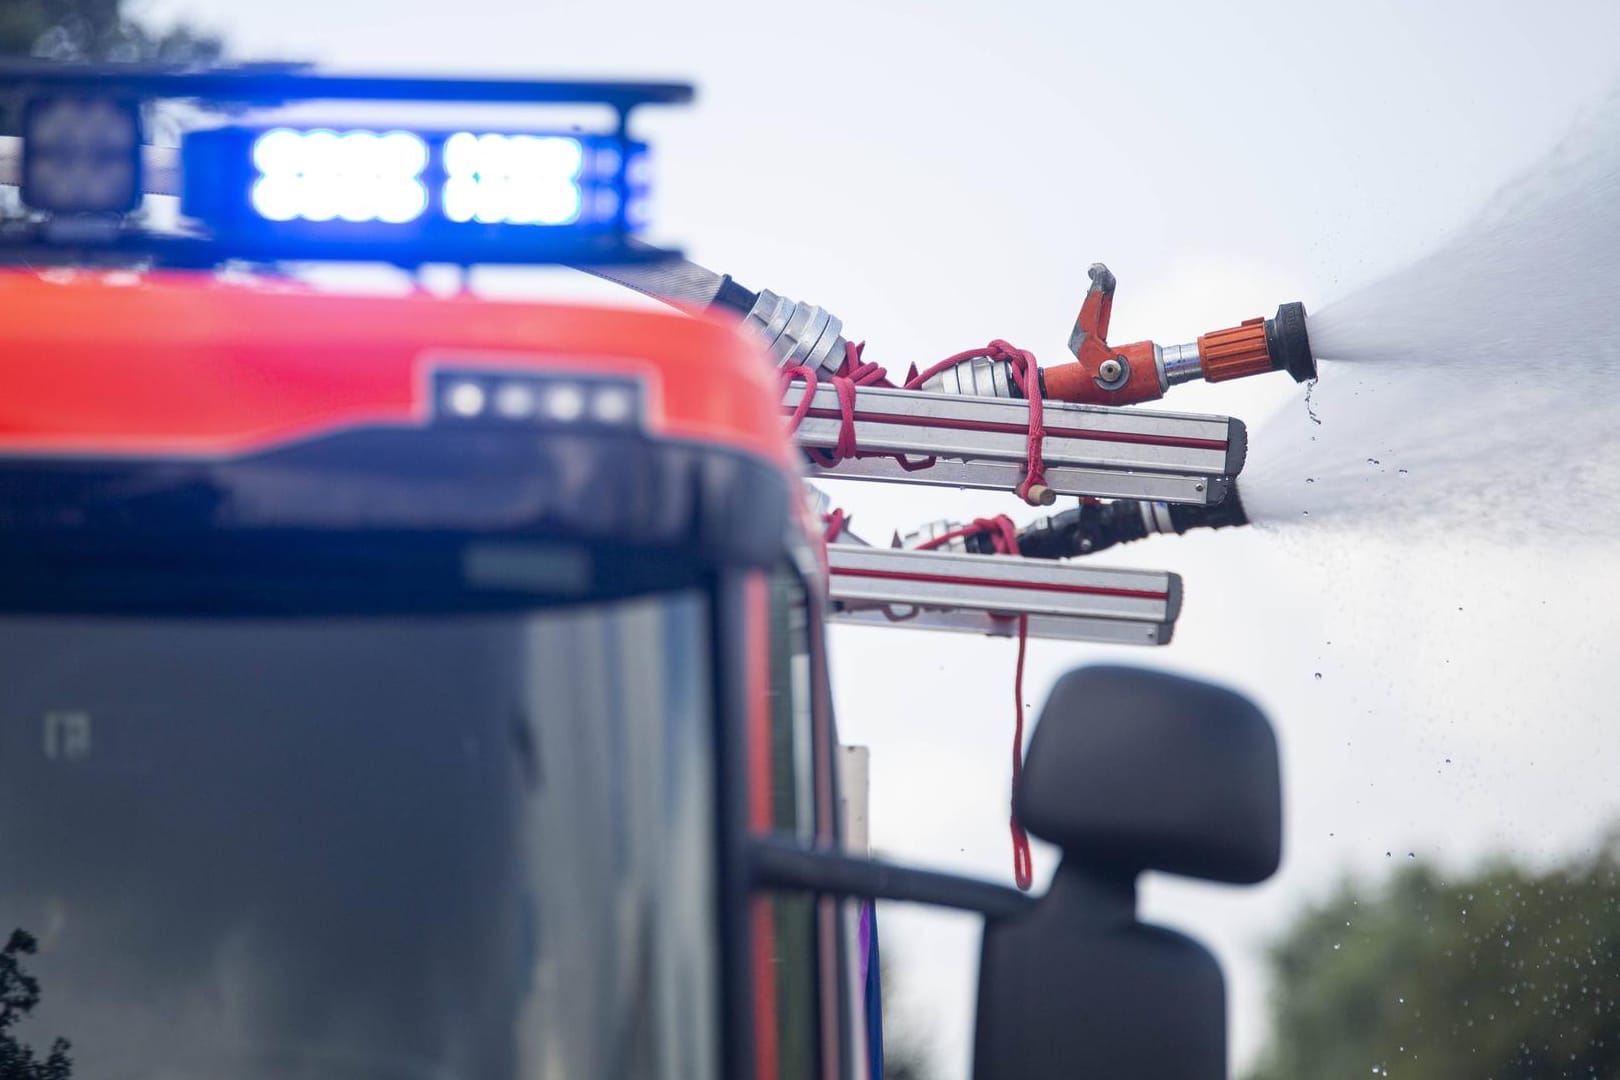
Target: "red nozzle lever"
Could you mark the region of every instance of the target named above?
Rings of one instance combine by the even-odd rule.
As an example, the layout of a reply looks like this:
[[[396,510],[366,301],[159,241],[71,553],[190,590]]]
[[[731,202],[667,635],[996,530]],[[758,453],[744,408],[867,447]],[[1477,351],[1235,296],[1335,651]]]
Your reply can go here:
[[[1220,381],[1284,369],[1300,382],[1316,378],[1316,367],[1309,345],[1303,304],[1282,304],[1274,319],[1254,318],[1234,327],[1207,332],[1193,344],[1161,347],[1148,340],[1117,347],[1109,345],[1106,339],[1116,279],[1103,263],[1090,267],[1091,283],[1068,344],[1077,361],[1042,370],[1043,396],[1054,400],[1103,405],[1124,405],[1159,399],[1171,385],[1199,378]]]

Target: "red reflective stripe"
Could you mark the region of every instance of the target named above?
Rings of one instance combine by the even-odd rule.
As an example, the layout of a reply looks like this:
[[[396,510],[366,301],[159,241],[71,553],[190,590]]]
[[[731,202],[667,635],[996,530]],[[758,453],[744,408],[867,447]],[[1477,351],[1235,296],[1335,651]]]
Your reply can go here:
[[[1065,437],[1085,440],[1220,451],[1228,450],[1228,441],[1135,433],[1102,431],[1057,427],[1047,424],[1044,429],[1047,437]],[[852,414],[857,422],[885,423],[911,427],[931,427],[1023,435],[1028,430],[1024,425],[939,417],[920,417],[888,414],[857,410]],[[810,408],[804,414],[811,418],[839,420],[842,414],[837,410]]]
[[[955,575],[834,567],[831,572],[833,576],[843,576],[1008,588],[1029,589],[1041,591],[1116,597],[1168,600],[1170,594],[1159,591],[1125,589],[1108,587],[1027,581],[1015,582]]]
[[[750,575],[744,584],[745,648],[744,666],[747,700],[748,822],[751,832],[770,832],[772,811],[770,659],[769,654],[769,597],[767,580],[763,574]],[[780,1070],[773,900],[768,896],[757,896],[750,901],[756,1080],[778,1080]]]
[[[755,1047],[756,1080],[778,1080],[780,1073],[780,1052],[778,1043],[776,977],[774,961],[774,901],[767,895],[751,899],[750,910],[752,919]]]
[[[744,584],[744,602],[746,625],[746,671],[748,702],[749,821],[750,829],[763,833],[772,828],[771,703],[769,640],[769,597],[767,580],[763,574],[751,574]]]

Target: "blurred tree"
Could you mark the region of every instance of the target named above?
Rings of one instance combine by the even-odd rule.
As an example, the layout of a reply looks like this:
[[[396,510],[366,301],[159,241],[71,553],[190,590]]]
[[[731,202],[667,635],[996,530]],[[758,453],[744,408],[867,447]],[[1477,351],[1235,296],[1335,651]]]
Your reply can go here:
[[[5,0],[0,5],[0,56],[32,56],[63,61],[146,62],[185,64],[207,64],[218,60],[224,51],[221,37],[181,23],[158,33],[129,15],[124,0]]]
[[[182,23],[157,33],[129,14],[125,0],[0,0],[0,59],[24,57],[61,61],[157,63],[202,67],[219,61],[225,51],[223,41],[219,36]],[[0,135],[18,135],[20,120],[0,110]],[[15,209],[0,199],[0,214]]]
[[[896,966],[889,953],[885,952],[880,955],[881,979],[883,991],[883,1032],[884,1080],[931,1080],[935,1073],[929,1050],[930,1032],[926,1025],[918,1023],[910,1010],[896,1007],[896,1003],[901,1001],[901,984],[897,977]]]
[[[19,928],[12,932],[5,946],[0,949],[0,1080],[69,1080],[73,1069],[68,1055],[69,1043],[59,1038],[53,1042],[48,1056],[43,1060],[38,1059],[33,1050],[12,1035],[11,1028],[38,1006],[41,996],[38,980],[22,969],[21,958],[36,953],[36,942],[32,935]]]
[[[1250,1080],[1383,1076],[1447,1080],[1531,1080],[1620,1076],[1620,834],[1612,834],[1596,854],[1539,872],[1500,861],[1464,878],[1445,880],[1419,864],[1404,867],[1378,888],[1364,890],[1347,884],[1327,903],[1304,914],[1271,950],[1273,1044]]]

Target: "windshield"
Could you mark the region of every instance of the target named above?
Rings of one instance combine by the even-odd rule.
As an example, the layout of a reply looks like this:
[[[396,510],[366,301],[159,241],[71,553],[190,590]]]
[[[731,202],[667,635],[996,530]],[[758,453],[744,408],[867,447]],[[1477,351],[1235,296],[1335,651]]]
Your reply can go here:
[[[598,605],[517,613],[298,620],[195,618],[9,617],[0,620],[0,872],[0,1061],[4,1077],[661,1077],[713,1075],[717,1060],[708,604],[703,593],[689,592]]]

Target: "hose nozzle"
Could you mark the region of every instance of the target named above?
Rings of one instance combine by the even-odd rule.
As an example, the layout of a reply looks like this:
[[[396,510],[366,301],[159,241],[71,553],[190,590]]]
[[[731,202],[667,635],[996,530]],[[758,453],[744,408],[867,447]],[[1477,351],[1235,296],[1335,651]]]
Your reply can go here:
[[[1160,351],[1168,357],[1175,351],[1174,366],[1167,362],[1165,368],[1168,383],[1173,384],[1201,377],[1213,383],[1278,370],[1287,371],[1297,383],[1316,378],[1316,365],[1310,349],[1303,304],[1293,302],[1280,306],[1274,319],[1252,318],[1235,327],[1212,331],[1200,336],[1195,345],[1173,346]]]
[[[1059,559],[1091,554],[1116,545],[1160,533],[1180,534],[1196,528],[1219,528],[1249,524],[1235,486],[1220,503],[1206,506],[1123,500],[1109,502],[1083,501],[1079,507],[1040,519],[1021,530],[1018,535],[1019,552],[1029,558]]]
[[[1047,398],[1087,404],[1122,405],[1158,399],[1173,385],[1197,379],[1221,381],[1282,369],[1301,382],[1317,377],[1307,332],[1304,306],[1296,302],[1281,305],[1273,319],[1253,318],[1236,326],[1205,333],[1194,343],[1164,347],[1146,340],[1118,347],[1109,345],[1106,339],[1116,279],[1101,263],[1091,267],[1091,284],[1068,343],[1077,361],[1043,370],[1043,393]]]

